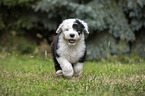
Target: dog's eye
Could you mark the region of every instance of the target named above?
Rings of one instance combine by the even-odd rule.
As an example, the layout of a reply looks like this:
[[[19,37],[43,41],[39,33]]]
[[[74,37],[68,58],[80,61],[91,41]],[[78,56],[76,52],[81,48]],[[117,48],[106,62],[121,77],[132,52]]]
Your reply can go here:
[[[77,28],[79,26],[77,24],[73,24],[73,28]]]
[[[78,31],[79,36],[81,33],[81,31]]]

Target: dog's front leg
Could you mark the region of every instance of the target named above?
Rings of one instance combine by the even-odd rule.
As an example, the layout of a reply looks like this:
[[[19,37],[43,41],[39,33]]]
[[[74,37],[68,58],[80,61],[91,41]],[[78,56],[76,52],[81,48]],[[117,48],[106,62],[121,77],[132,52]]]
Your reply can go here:
[[[77,62],[79,63],[74,64],[74,76],[76,76],[76,77],[80,75],[83,67],[83,63]]]
[[[72,65],[68,60],[63,57],[60,57],[56,58],[62,69],[62,72],[65,77],[70,78],[71,78],[74,72],[73,69]]]

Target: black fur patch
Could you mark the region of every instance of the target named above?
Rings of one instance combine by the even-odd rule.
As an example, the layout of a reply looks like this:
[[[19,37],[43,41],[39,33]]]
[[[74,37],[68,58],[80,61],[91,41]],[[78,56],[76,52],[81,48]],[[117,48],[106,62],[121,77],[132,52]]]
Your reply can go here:
[[[85,28],[83,24],[78,20],[76,18],[76,20],[73,25],[72,27],[75,28],[73,29],[77,31],[79,35],[82,34],[84,28]]]
[[[54,63],[55,70],[58,71],[56,70],[61,70],[61,69],[60,65],[56,59],[56,57],[60,57],[58,53],[56,51],[58,48],[57,44],[58,46],[58,38],[60,34],[58,34],[55,38],[51,44],[51,51]]]
[[[86,58],[86,50],[84,54],[79,60],[80,63],[84,63]]]

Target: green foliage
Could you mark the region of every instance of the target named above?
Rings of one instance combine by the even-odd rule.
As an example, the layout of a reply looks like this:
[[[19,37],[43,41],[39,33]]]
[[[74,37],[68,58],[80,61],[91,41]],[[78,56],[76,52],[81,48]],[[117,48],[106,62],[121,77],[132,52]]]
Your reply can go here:
[[[1,20],[0,25],[0,30],[4,29],[5,27],[5,25],[2,19],[2,15],[0,13],[0,22]]]
[[[134,41],[138,39],[136,39],[138,33],[145,27],[145,1],[143,0],[88,0],[34,0],[1,0],[0,3],[0,10],[2,14],[0,14],[0,34],[10,34],[11,31],[14,31],[21,36],[24,36],[24,34],[30,34],[31,36],[32,37],[36,36],[37,33],[41,33],[42,36],[41,41],[45,41],[43,40],[46,39],[50,42],[48,38],[52,38],[52,34],[54,34],[58,26],[64,19],[69,18],[79,18],[87,22],[89,27],[90,34],[88,37],[88,59],[92,60],[98,58],[106,58],[108,53],[109,54],[114,55],[131,53],[135,48]],[[33,30],[34,33],[31,34],[30,33]],[[8,33],[3,33],[7,31]],[[111,44],[108,46],[109,42]],[[132,47],[132,46],[129,45],[133,45],[133,50]],[[90,39],[90,38],[94,38],[95,39]],[[21,30],[23,30],[23,34],[22,32]],[[137,42],[141,42],[143,41],[139,41]],[[144,43],[140,43],[141,45]],[[136,48],[138,48],[137,45]],[[141,52],[142,53],[145,51]]]
[[[87,54],[88,52],[87,56],[88,54],[87,58],[90,60],[98,60],[102,58],[108,59],[107,58],[109,57],[107,57],[109,54],[114,55],[122,55],[126,53],[129,53],[130,52],[130,48],[127,41],[119,40],[121,41],[116,42],[115,38],[109,34],[106,34],[106,32],[101,32],[103,33],[93,35],[91,38],[92,39],[88,42],[87,43],[87,50],[88,48]]]
[[[10,4],[9,6],[1,5],[0,8],[1,8],[0,10],[3,14],[0,15],[0,23],[1,21],[0,26],[1,24],[0,30],[4,29],[7,30],[19,30],[23,28],[27,28],[28,29],[32,28],[32,20],[31,22],[32,15],[31,11],[28,9],[26,9],[30,7],[26,6],[24,7],[26,7],[24,10],[23,6],[22,8],[20,4],[20,6],[16,6],[15,4],[15,7],[12,3],[12,5]],[[2,4],[4,4],[3,2]],[[21,13],[22,12],[24,13]]]
[[[0,42],[0,46],[1,52],[12,52],[14,50],[20,53],[24,54],[29,53],[33,53],[36,45],[31,39],[30,43],[29,40],[24,36],[26,32],[26,30],[30,30],[34,25],[32,21],[32,19],[34,15],[33,11],[31,9],[32,4],[34,4],[40,0],[15,0],[17,1],[9,0],[3,0],[1,1],[0,2],[0,13],[1,11],[0,18],[0,37],[2,42]]]
[[[32,5],[33,5],[40,1],[41,0],[15,0],[17,1],[13,0],[15,1],[11,0],[1,0],[0,3],[0,10],[2,14],[0,14],[0,32],[3,29],[8,31],[9,29],[9,31],[16,30],[14,31],[19,30],[21,30],[25,28],[25,29],[29,29],[33,27],[33,21],[32,23],[33,18],[32,20],[33,16],[35,19],[35,15],[32,10]]]
[[[81,95],[82,96],[86,95],[93,96],[123,96],[121,95],[128,96],[144,96],[145,94],[144,90],[145,82],[144,72],[145,70],[145,62],[143,61],[139,63],[134,62],[130,63],[121,63],[117,61],[115,63],[113,62],[87,62],[85,63],[83,68],[82,73],[79,77],[74,77],[69,80],[68,79],[56,77],[55,73],[52,59],[47,59],[31,58],[27,56],[17,56],[13,52],[12,56],[8,56],[2,57],[5,55],[0,54],[0,90],[1,88],[0,93],[2,96],[9,95],[15,95],[19,96],[23,95],[38,96],[43,95],[43,96],[47,95],[52,96],[77,96]]]
[[[143,0],[120,0],[119,4],[122,8],[123,6],[123,9],[126,14],[129,18],[130,20],[129,19],[129,24],[130,24],[132,29],[135,30],[139,31],[142,27],[145,27],[145,10],[144,12],[145,8],[145,1]]]
[[[111,53],[109,54],[114,54],[118,51],[117,50],[115,47],[115,40],[110,34],[106,34],[104,31],[104,33],[100,33],[100,35],[96,35],[98,34],[92,36],[90,42],[87,42],[87,50],[88,48],[87,52],[88,54],[87,59],[92,60],[99,59],[103,57],[103,58],[107,58],[107,55],[105,55]]]
[[[89,17],[88,24],[92,26],[89,27],[92,28],[94,30],[103,31],[101,30],[108,29],[109,33],[113,35],[115,38],[119,38],[124,40],[125,39],[129,41],[131,41],[135,39],[134,35],[131,29],[130,29],[128,24],[127,23],[126,18],[125,18],[123,13],[120,7],[118,7],[117,3],[113,0],[109,0],[105,2],[100,0],[92,2],[87,6],[91,6],[87,13],[89,13]],[[87,10],[86,7],[85,9]],[[92,23],[93,22],[95,23]]]
[[[110,33],[116,38],[126,39],[127,40],[132,41],[136,38],[135,37],[132,30],[131,30],[129,26],[122,10],[117,4],[114,0],[109,0],[105,2],[100,0],[95,0],[89,3],[84,5],[82,4],[78,4],[78,2],[74,2],[70,0],[69,1],[65,0],[62,1],[64,2],[57,0],[44,0],[36,6],[34,6],[36,12],[37,11],[46,12],[48,15],[48,19],[50,19],[60,17],[61,21],[66,18],[76,17],[84,20],[87,21],[88,24],[90,29],[91,29],[91,33],[93,32],[92,30],[99,30],[101,31],[105,29],[109,29],[109,33]],[[52,27],[48,25],[48,29]],[[63,11],[58,11],[60,10],[65,10]],[[44,25],[45,27],[45,24]]]
[[[145,58],[145,31],[144,33],[145,29],[143,30],[142,31],[138,33],[137,40],[135,41],[131,51],[133,52],[131,53],[139,56],[143,58]]]
[[[40,2],[37,6],[33,6],[33,8],[38,14],[41,13],[41,14],[37,16],[39,16],[36,20],[36,22],[38,22],[42,24],[43,24],[43,26],[47,29],[52,30],[56,30],[57,27],[60,22],[61,24],[62,20],[66,19],[64,18],[74,17],[76,16],[71,16],[71,13],[73,13],[75,9],[78,5],[76,3],[70,2],[72,0],[60,0],[62,1],[58,0],[42,0],[42,2]],[[39,18],[39,17],[43,17],[44,18]]]
[[[28,42],[30,41],[22,36],[17,36],[17,32],[13,31],[9,32],[12,34],[6,34],[2,36],[1,35],[1,39],[4,41],[0,43],[0,52],[10,52],[17,51],[19,53],[24,54],[33,53],[36,47],[36,44],[35,43],[31,41],[32,42]]]
[[[29,52],[29,54],[34,52],[36,46],[35,43],[31,42],[30,43],[27,39],[26,41],[26,38],[25,38],[21,37],[23,38],[18,38],[16,42],[15,42],[17,45],[15,50],[20,51],[21,54],[28,54]],[[28,42],[29,42],[29,43],[28,44]]]
[[[10,0],[1,0],[0,3],[1,4],[5,5],[3,6],[8,6],[10,8],[17,6],[17,5],[23,7],[23,6],[27,6],[27,9],[29,6],[29,9],[32,5],[33,4],[37,2],[37,1],[41,1],[39,0],[14,0],[16,1]]]

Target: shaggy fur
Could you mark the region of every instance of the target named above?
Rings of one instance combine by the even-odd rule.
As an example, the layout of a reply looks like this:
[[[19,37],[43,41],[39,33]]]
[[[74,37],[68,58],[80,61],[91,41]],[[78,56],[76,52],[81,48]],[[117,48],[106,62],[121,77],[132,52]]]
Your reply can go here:
[[[86,49],[84,33],[85,31],[88,35],[89,34],[88,29],[87,23],[79,19],[66,19],[61,23],[56,32],[57,33],[58,33],[54,40],[53,41],[51,45],[51,48],[53,59],[56,72],[56,75],[60,76],[64,76],[69,78],[73,76],[78,76],[82,73],[81,72],[86,55]]]

